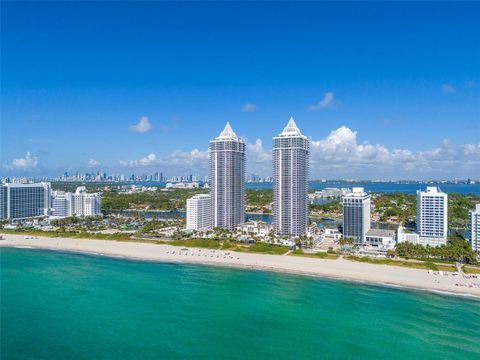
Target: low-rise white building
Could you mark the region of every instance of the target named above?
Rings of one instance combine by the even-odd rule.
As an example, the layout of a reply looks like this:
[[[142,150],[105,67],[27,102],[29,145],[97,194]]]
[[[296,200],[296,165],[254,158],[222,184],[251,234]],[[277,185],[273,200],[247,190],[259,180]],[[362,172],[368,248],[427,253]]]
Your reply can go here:
[[[417,233],[411,232],[406,232],[404,227],[403,226],[399,226],[397,230],[397,243],[400,243],[409,242],[413,244],[419,244],[419,236]]]
[[[324,230],[324,236],[326,239],[330,239],[334,241],[339,241],[342,237],[342,233],[336,228],[332,229],[326,228]]]
[[[254,235],[264,237],[268,236],[273,230],[273,225],[260,221],[250,221],[239,225],[237,228],[238,231],[247,233],[251,235]]]
[[[348,194],[351,193],[351,189],[347,188],[325,188],[325,189],[317,191],[313,193],[308,194],[309,201],[313,202],[313,201],[321,199],[332,198],[338,198]]]
[[[446,245],[447,244],[447,240],[442,238],[441,240],[437,237],[427,237],[419,236],[419,244],[423,246],[437,247],[442,245]]]
[[[166,189],[188,189],[199,188],[199,183],[197,182],[190,182],[188,183],[182,182],[178,183],[167,183],[166,185]]]
[[[393,246],[395,242],[395,231],[391,230],[381,229],[370,229],[367,233],[365,237],[365,244],[371,246],[378,247]]]
[[[204,231],[212,228],[212,209],[211,198],[209,194],[198,194],[187,200],[186,213],[186,229],[191,230]]]
[[[154,192],[158,190],[158,187],[153,186],[149,187],[144,186],[132,185],[130,186],[124,186],[122,192],[125,193],[130,194],[137,193],[150,192]]]

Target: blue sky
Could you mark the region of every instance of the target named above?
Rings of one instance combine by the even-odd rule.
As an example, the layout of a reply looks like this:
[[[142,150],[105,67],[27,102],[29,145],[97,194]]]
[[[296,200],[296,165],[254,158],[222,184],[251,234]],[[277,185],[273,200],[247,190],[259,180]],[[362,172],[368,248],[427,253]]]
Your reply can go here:
[[[147,173],[162,171],[167,174],[207,173],[208,141],[219,133],[227,120],[248,143],[248,171],[270,175],[271,138],[282,130],[292,114],[303,133],[312,138],[312,178],[480,178],[480,3],[244,3],[76,2],[2,2],[1,21],[1,173],[5,175],[58,175],[67,170]]]

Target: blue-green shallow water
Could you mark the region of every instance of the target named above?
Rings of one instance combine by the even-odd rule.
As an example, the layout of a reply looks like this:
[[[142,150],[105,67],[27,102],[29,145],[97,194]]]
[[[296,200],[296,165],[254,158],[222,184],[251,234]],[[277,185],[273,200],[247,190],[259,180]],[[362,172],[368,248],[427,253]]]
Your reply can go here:
[[[20,249],[1,249],[1,359],[169,359],[173,358],[206,359],[222,358],[239,359],[378,359],[473,359],[480,357],[480,301],[450,296],[266,272],[187,265],[140,262],[83,255]]]

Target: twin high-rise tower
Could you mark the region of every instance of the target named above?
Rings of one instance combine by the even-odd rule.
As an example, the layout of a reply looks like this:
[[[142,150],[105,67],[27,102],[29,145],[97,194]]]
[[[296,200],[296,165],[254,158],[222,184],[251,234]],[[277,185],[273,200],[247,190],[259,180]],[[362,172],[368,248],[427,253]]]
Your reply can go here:
[[[308,201],[307,197],[309,168],[309,139],[301,133],[292,117],[283,131],[273,139],[273,175],[274,179],[273,192],[273,216],[275,232],[279,235],[286,236],[298,236],[307,234],[308,220]],[[219,136],[210,142],[210,159],[211,167],[210,172],[211,186],[212,226],[232,230],[244,222],[245,162],[245,144],[234,132],[228,122],[224,129]]]
[[[233,230],[240,224],[244,222],[245,216],[244,196],[245,182],[245,144],[243,140],[239,139],[228,122],[223,131],[215,139],[210,141],[210,162],[211,166],[210,173],[211,187],[210,191],[212,206],[212,226]]]
[[[292,117],[282,132],[277,136],[273,138],[273,176],[274,180],[273,189],[273,219],[275,232],[279,235],[287,235],[298,236],[306,234],[308,225],[308,185],[309,163],[309,139],[301,133]]]

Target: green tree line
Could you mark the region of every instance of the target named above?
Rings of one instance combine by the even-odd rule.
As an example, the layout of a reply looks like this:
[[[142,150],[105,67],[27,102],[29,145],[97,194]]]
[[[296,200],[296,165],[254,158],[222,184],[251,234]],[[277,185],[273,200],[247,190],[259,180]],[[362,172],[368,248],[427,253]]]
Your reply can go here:
[[[446,245],[444,245],[437,247],[424,246],[410,243],[409,242],[397,244],[395,251],[397,256],[408,258],[430,258],[453,261],[460,261],[468,263],[476,263],[477,255],[471,247],[470,243],[460,236],[456,235],[449,238]]]

